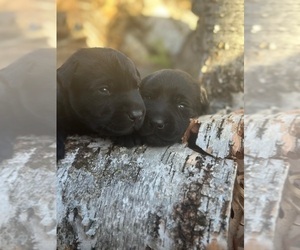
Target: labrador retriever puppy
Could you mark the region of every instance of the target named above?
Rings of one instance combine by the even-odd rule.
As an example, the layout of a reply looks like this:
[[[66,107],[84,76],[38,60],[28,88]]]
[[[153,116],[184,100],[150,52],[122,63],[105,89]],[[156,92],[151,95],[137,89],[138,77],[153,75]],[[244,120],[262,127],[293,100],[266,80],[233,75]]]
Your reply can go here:
[[[143,125],[138,132],[141,142],[153,146],[164,146],[173,144],[181,141],[181,139],[190,122],[190,118],[194,118],[206,113],[208,106],[208,102],[206,92],[192,76],[185,72],[180,70],[169,69],[165,69],[153,73],[144,78],[141,83],[140,91],[146,107],[146,114]]]
[[[46,48],[33,51],[23,56],[6,67],[0,70],[0,162],[11,157],[14,153],[13,149],[16,137],[22,135],[49,135],[55,138],[56,124],[56,85],[55,81],[56,65],[56,50],[52,48]]]
[[[145,114],[145,106],[138,89],[140,82],[140,76],[133,62],[126,56],[120,52],[110,48],[85,48],[79,50],[72,55],[57,71],[58,94],[57,99],[57,114],[58,118],[57,129],[57,158],[60,159],[64,157],[65,152],[64,145],[64,141],[67,136],[73,134],[85,135],[86,134],[96,134],[100,136],[113,136],[130,134],[134,131],[139,129],[142,125]]]

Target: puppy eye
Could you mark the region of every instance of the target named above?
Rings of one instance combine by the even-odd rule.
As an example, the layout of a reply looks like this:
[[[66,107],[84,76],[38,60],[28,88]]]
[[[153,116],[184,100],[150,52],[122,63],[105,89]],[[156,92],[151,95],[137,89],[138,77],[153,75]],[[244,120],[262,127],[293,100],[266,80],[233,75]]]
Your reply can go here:
[[[106,95],[110,95],[110,92],[108,88],[106,87],[102,87],[104,88],[100,88],[98,91],[102,94]]]
[[[186,108],[186,105],[184,103],[180,103],[176,106],[180,109],[182,109]]]

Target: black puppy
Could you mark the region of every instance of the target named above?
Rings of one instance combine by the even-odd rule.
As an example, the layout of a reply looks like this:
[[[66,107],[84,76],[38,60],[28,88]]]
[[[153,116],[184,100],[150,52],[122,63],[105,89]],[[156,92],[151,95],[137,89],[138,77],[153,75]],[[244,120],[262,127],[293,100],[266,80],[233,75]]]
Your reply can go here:
[[[76,134],[97,134],[101,136],[112,136],[129,134],[138,129],[142,126],[145,113],[145,107],[139,92],[138,87],[140,83],[140,76],[134,64],[130,59],[120,52],[109,48],[87,48],[76,51],[58,70],[57,75],[58,86],[57,107],[58,122],[57,133],[57,158],[60,159],[64,157],[65,152],[64,145],[64,141],[67,135]]]
[[[13,153],[13,146],[16,137],[20,135],[39,135],[43,134],[55,136],[56,124],[56,116],[55,112],[56,104],[56,86],[55,82],[56,60],[56,49],[46,48],[34,51],[25,55],[6,67],[0,70],[0,161],[10,158]]]
[[[140,91],[146,107],[146,114],[143,126],[141,128],[138,132],[142,143],[154,146],[163,146],[170,145],[177,142],[180,142],[183,135],[189,124],[190,118],[197,117],[203,114],[207,111],[208,103],[205,90],[201,87],[197,81],[192,78],[189,74],[180,70],[165,69],[153,73],[144,78],[141,83]]]

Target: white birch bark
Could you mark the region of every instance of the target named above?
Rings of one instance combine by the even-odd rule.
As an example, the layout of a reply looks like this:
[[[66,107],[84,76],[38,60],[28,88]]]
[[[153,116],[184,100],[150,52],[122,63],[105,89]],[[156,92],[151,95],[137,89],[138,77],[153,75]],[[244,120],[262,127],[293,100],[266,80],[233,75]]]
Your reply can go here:
[[[300,115],[299,111],[288,112],[275,114],[263,112],[259,114],[245,116],[245,206],[245,249],[286,249],[293,245],[291,235],[296,233],[299,227],[292,230],[292,224],[296,221],[300,211],[299,209],[300,199],[298,182],[299,182],[299,140]]]
[[[211,241],[213,233],[220,236],[226,245],[228,234],[228,226],[230,211],[230,206],[236,169],[234,161],[203,156],[182,145],[177,144],[171,147],[155,148],[143,146],[131,149],[120,148],[112,146],[109,142],[101,139],[87,139],[70,138],[67,158],[59,164],[58,173],[58,241],[58,246],[61,250],[70,245],[74,249],[203,249]]]
[[[19,137],[15,145],[15,153],[12,158],[4,161],[0,163],[0,224],[0,249],[11,250],[21,249],[28,250],[38,250],[42,249],[49,250],[54,250],[56,247],[56,176],[55,150],[56,146],[54,138],[46,137]]]

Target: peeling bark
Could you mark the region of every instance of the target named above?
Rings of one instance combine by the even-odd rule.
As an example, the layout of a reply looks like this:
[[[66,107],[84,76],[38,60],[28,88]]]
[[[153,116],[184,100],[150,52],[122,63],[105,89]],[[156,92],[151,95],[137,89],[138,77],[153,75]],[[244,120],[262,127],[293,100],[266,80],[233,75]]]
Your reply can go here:
[[[215,157],[220,158],[243,159],[244,149],[243,145],[244,129],[243,111],[241,110],[228,114],[219,114],[203,116],[196,119],[192,121],[187,131],[184,136],[184,140],[185,142],[189,141],[191,144],[195,144],[201,149],[205,152]],[[192,136],[196,134],[196,137]]]

